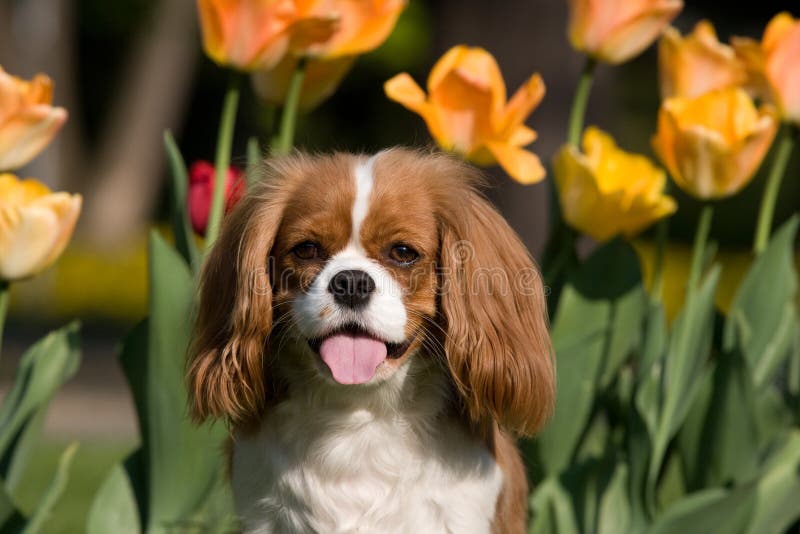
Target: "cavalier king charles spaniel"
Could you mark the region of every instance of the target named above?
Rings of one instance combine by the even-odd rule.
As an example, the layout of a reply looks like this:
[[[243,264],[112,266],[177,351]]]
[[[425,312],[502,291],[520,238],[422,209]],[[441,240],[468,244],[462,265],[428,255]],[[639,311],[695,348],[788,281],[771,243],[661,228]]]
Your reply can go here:
[[[541,276],[515,232],[478,191],[483,179],[477,170],[446,155],[391,148],[372,156],[341,154],[311,156],[298,154],[264,163],[263,178],[229,216],[202,272],[199,309],[188,369],[192,416],[198,423],[209,418],[225,418],[231,427],[230,474],[236,510],[245,533],[523,533],[526,521],[527,482],[513,436],[535,434],[550,414],[554,403],[554,369]]]

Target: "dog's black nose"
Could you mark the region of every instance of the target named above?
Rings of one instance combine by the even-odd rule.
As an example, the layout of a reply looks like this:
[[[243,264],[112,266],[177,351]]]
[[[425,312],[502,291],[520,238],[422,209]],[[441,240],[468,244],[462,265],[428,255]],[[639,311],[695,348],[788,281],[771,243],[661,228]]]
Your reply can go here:
[[[333,296],[335,301],[341,305],[355,309],[365,306],[369,300],[371,294],[375,289],[375,282],[365,271],[359,270],[343,270],[334,275],[329,284],[328,290]]]

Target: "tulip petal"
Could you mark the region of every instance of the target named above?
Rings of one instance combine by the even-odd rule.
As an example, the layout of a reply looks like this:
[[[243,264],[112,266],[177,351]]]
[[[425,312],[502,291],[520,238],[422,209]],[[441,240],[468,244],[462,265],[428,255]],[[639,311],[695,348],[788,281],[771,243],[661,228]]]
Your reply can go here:
[[[38,105],[31,108],[23,109],[19,113],[0,124],[0,171],[19,168],[29,162],[47,146],[67,119],[67,111],[62,108],[55,108],[45,105]]]
[[[618,64],[626,61],[638,55],[656,39],[664,27],[674,19],[683,7],[682,0],[662,0],[654,5],[650,5],[642,11],[618,22],[605,37],[595,55],[600,59],[611,64]]]
[[[515,93],[507,105],[500,125],[498,125],[498,131],[502,132],[511,131],[519,125],[523,124],[528,117],[540,103],[545,94],[545,85],[540,75],[536,73],[527,80]]]
[[[411,76],[406,73],[400,73],[384,83],[384,90],[388,98],[397,102],[421,116],[425,121],[432,136],[444,150],[451,150],[454,146],[452,141],[443,125],[441,116],[443,113],[433,107],[427,100],[427,96]]]
[[[800,20],[796,21],[786,14],[792,24],[784,28],[781,23],[780,39],[769,48],[770,52],[766,64],[766,75],[776,95],[776,103],[781,111],[781,115],[797,124],[800,124]],[[773,34],[779,31],[773,28]]]
[[[538,137],[537,132],[530,128],[524,125],[521,125],[514,129],[508,138],[508,143],[513,146],[525,146],[535,141]]]
[[[739,85],[745,81],[746,76],[744,66],[732,48],[719,42],[712,24],[704,20],[697,24],[692,33],[683,38],[675,28],[670,27],[665,30],[659,44],[658,53],[660,82],[662,98],[677,96],[690,97],[699,96],[710,91]]]
[[[425,93],[409,74],[405,73],[400,73],[384,83],[384,91],[388,98],[401,104],[409,110],[419,113],[427,98]]]
[[[501,142],[489,142],[485,145],[497,160],[498,164],[505,169],[508,174],[515,180],[523,184],[530,184],[537,183],[544,179],[546,172],[538,156],[526,150]]]
[[[442,86],[447,84],[447,81],[456,78],[460,79],[465,86],[471,86],[476,92],[487,93],[491,96],[489,113],[499,113],[503,110],[506,100],[506,87],[497,62],[491,54],[482,48],[477,47],[471,48],[461,44],[450,49],[434,66],[428,78],[428,92],[432,99],[441,90],[445,90]]]
[[[28,277],[37,274],[51,265],[63,251],[69,241],[80,211],[82,197],[65,193],[54,193],[24,206],[3,205],[0,209],[0,278],[7,280],[14,280]]]
[[[340,22],[336,32],[324,44],[320,45],[318,50],[311,48],[308,52],[328,59],[341,56],[362,54],[378,47],[389,37],[407,4],[406,0],[335,0],[322,3],[327,5],[324,11],[338,18]]]
[[[791,33],[797,21],[793,18],[791,14],[787,12],[781,12],[773,17],[768,24],[763,35],[762,44],[764,50],[768,53],[770,52]]]

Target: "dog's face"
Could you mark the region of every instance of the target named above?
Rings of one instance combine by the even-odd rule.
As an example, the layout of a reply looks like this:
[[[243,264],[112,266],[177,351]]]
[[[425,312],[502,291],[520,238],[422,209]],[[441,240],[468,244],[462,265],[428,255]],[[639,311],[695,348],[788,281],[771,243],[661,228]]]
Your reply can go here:
[[[189,372],[195,417],[226,416],[236,425],[253,423],[281,393],[279,368],[303,366],[334,388],[380,387],[416,358],[439,359],[451,377],[467,416],[478,424],[494,420],[512,430],[528,433],[536,430],[553,407],[553,374],[540,277],[524,248],[505,222],[474,189],[480,179],[474,170],[447,157],[395,149],[371,157],[348,155],[286,158],[270,165],[262,186],[246,197],[228,221],[204,269],[200,310]]]
[[[388,154],[386,158],[342,157],[332,161],[324,179],[314,173],[308,176],[288,201],[272,252],[278,282],[272,284],[277,309],[290,331],[284,335],[301,338],[315,356],[318,372],[340,384],[377,383],[392,376],[429,336],[436,314],[436,266],[439,242],[436,218],[429,199],[409,183],[389,185],[394,175],[388,167],[393,159]]]

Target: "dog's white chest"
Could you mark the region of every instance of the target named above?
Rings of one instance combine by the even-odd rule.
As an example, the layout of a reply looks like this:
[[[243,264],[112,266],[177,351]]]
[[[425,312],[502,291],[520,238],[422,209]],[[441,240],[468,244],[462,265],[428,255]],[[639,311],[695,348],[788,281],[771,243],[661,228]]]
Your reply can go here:
[[[232,481],[236,506],[245,534],[320,532],[325,533],[377,532],[386,533],[489,533],[502,482],[502,473],[487,449],[474,441],[456,423],[439,421],[422,429],[409,418],[376,416],[365,410],[311,410],[285,403],[266,419],[259,433],[252,438],[238,440],[234,447]]]

